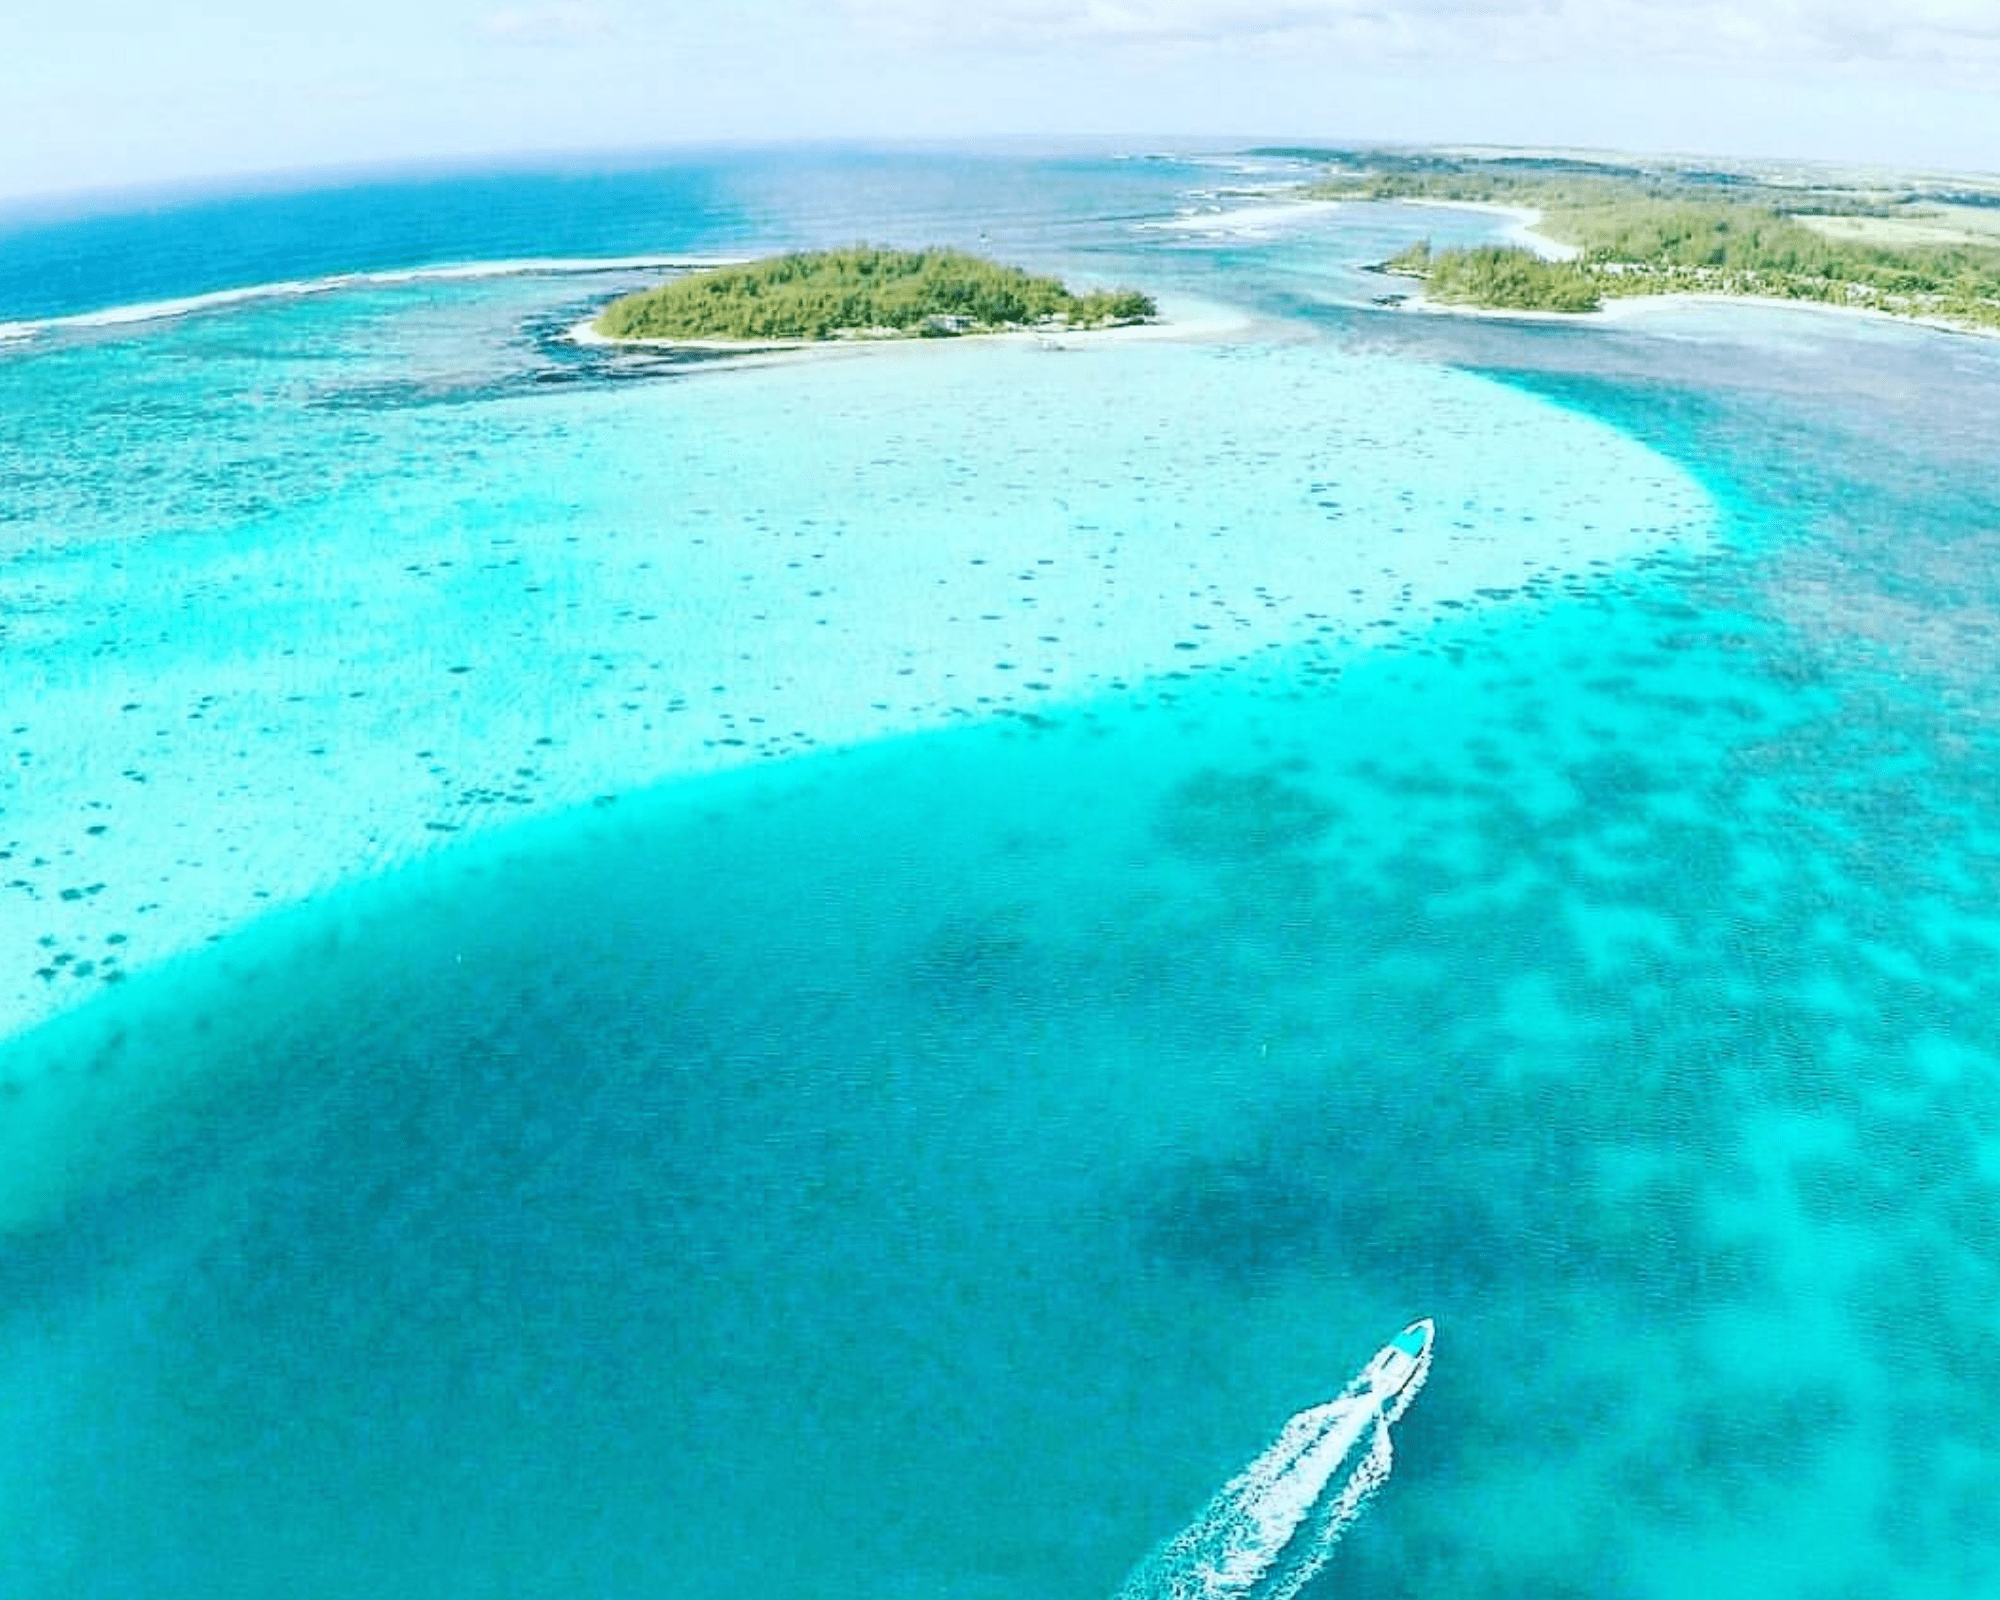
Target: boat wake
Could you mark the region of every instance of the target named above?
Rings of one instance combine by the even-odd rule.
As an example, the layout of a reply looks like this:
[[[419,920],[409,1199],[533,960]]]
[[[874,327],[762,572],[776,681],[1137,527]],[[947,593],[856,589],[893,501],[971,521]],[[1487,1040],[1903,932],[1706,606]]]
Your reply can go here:
[[[1429,1375],[1432,1327],[1428,1321],[1413,1325],[1388,1346],[1336,1398],[1293,1415],[1270,1446],[1223,1487],[1188,1527],[1156,1549],[1128,1578],[1117,1600],[1291,1600],[1327,1563],[1336,1545],[1389,1475],[1394,1461],[1390,1432]]]

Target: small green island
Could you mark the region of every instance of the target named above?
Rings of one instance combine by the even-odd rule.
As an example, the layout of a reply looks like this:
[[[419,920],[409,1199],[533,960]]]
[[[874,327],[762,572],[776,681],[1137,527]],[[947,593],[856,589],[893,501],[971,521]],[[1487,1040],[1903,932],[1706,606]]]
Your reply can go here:
[[[951,248],[903,250],[862,246],[782,255],[743,265],[698,271],[610,303],[592,324],[598,335],[614,340],[759,341],[815,341],[839,338],[945,337],[1026,329],[1082,329],[1141,322],[1157,315],[1155,301],[1134,289],[1073,292],[1060,281]]]
[[[1484,308],[1575,313],[1598,310],[1609,298],[1684,293],[1799,300],[1920,317],[1962,326],[2000,329],[2000,189],[1973,181],[1907,179],[1806,169],[1731,171],[1668,162],[1630,163],[1560,155],[1461,156],[1443,152],[1289,150],[1327,164],[1325,174],[1301,192],[1308,198],[1470,203],[1536,213],[1535,231],[1559,248],[1551,253],[1513,246],[1437,249],[1424,241],[1381,264],[1382,270],[1421,279],[1428,301]]]

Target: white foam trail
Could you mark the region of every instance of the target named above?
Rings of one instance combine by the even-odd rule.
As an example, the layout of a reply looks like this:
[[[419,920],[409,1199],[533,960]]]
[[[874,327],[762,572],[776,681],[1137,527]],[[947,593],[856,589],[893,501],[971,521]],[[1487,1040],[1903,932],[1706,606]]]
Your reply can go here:
[[[1384,1406],[1366,1371],[1333,1400],[1295,1414],[1272,1445],[1225,1485],[1187,1528],[1154,1551],[1128,1578],[1117,1600],[1235,1600],[1255,1594],[1256,1600],[1291,1600],[1326,1564],[1338,1542],[1388,1476],[1394,1462],[1389,1427],[1400,1418],[1427,1378],[1432,1352],[1427,1348],[1407,1384]]]
[[[575,274],[658,269],[691,269],[739,264],[740,258],[630,256],[527,258],[333,274],[310,279],[286,280],[49,318],[0,323],[0,339],[18,339],[66,329],[111,327],[171,319],[260,300],[294,298],[355,288],[382,287],[427,281],[463,280],[543,274]]]

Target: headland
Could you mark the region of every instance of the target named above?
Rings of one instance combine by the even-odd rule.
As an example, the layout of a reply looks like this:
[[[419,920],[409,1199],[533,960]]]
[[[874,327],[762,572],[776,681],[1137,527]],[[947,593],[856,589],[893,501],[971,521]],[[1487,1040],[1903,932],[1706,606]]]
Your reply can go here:
[[[1471,206],[1513,213],[1518,227],[1507,244],[1437,250],[1422,240],[1381,265],[1422,283],[1412,306],[1571,315],[1601,311],[1609,301],[1687,295],[1810,304],[1914,319],[1958,329],[2000,331],[2000,180],[1868,173],[1787,164],[1730,170],[1661,158],[1394,150],[1286,151],[1326,163],[1324,173],[1302,191],[1302,197]]]

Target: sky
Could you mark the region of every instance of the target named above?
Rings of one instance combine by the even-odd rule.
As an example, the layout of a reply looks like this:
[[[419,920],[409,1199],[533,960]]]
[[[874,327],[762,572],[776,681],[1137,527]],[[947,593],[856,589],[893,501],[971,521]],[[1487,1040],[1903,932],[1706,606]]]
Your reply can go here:
[[[0,199],[300,169],[760,141],[931,142],[993,138],[1455,142],[1802,158],[2000,172],[2000,0],[704,0],[28,0],[7,18],[0,60]]]

